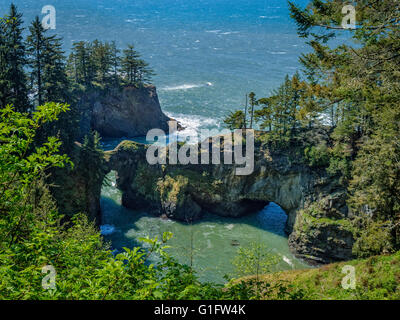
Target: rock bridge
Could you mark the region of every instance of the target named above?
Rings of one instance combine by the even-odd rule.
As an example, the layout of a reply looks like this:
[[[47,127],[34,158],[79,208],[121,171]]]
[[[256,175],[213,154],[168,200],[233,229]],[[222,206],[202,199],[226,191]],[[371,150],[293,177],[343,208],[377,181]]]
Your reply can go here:
[[[133,210],[142,210],[158,216],[165,216],[171,219],[189,222],[201,219],[205,211],[219,216],[240,218],[245,215],[259,211],[270,202],[275,202],[283,208],[288,216],[286,231],[290,236],[289,243],[292,250],[299,257],[316,264],[350,259],[353,237],[346,223],[348,214],[345,191],[336,178],[327,178],[325,170],[311,169],[293,150],[272,151],[259,145],[256,152],[254,173],[248,176],[236,176],[235,165],[149,165],[145,159],[148,146],[130,141],[124,141],[114,150],[106,153],[108,169],[117,171],[117,186],[122,192],[122,205]]]

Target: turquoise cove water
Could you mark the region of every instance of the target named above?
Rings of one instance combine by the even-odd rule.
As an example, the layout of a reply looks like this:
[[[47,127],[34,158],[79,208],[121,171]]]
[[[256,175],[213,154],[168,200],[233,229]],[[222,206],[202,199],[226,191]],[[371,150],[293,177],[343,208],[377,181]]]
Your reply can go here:
[[[101,204],[103,212],[103,221],[102,232],[107,241],[111,241],[113,249],[120,253],[126,247],[130,248],[141,244],[138,239],[148,236],[152,238],[156,237],[161,238],[164,232],[171,232],[175,235],[168,244],[172,247],[168,250],[172,256],[182,263],[190,265],[190,260],[201,281],[224,282],[224,275],[235,275],[235,270],[232,264],[232,259],[236,256],[239,246],[247,247],[252,243],[262,243],[273,253],[278,256],[279,262],[271,271],[276,271],[307,268],[306,264],[293,256],[288,247],[287,237],[283,231],[287,217],[284,211],[277,205],[272,203],[263,210],[259,212],[240,219],[224,218],[207,213],[202,220],[191,225],[169,220],[165,220],[151,216],[144,212],[137,212],[121,207],[121,192],[115,188],[115,173],[111,172],[109,176],[112,185],[103,187]]]

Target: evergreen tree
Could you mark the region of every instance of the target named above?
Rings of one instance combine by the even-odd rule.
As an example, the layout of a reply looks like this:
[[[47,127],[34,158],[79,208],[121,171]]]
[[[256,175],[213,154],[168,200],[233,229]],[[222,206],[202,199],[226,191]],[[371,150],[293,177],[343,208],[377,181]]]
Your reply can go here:
[[[263,130],[267,129],[270,133],[273,129],[274,118],[274,114],[272,106],[272,102],[270,98],[261,98],[258,102],[261,107],[262,107],[260,110],[256,110],[255,113],[254,118],[255,116],[255,121],[260,123],[260,128]]]
[[[29,28],[30,33],[27,39],[27,49],[29,56],[29,62],[32,70],[31,75],[31,88],[37,100],[37,105],[42,105],[44,101],[44,93],[43,74],[46,62],[46,53],[47,45],[46,41],[45,32],[46,31],[43,27],[41,22],[37,16]]]
[[[358,27],[354,30],[341,28],[343,2],[331,0],[324,1],[312,0],[305,10],[290,2],[291,14],[297,23],[299,35],[307,39],[312,51],[301,58],[308,80],[300,111],[301,116],[330,114],[332,123],[335,127],[333,135],[334,143],[329,170],[331,174],[341,174],[345,183],[349,185],[350,200],[349,204],[352,209],[352,215],[362,219],[373,219],[367,223],[359,223],[360,228],[371,226],[371,234],[376,234],[375,230],[381,230],[383,221],[392,234],[395,248],[400,249],[399,210],[399,187],[397,182],[400,176],[398,138],[398,101],[400,101],[400,34],[399,30],[400,2],[391,0],[372,1],[358,1],[354,3]],[[337,47],[330,45],[339,32],[347,31],[354,41],[354,45],[349,41]],[[358,242],[358,250],[365,247],[367,230],[359,233],[362,244]],[[376,238],[388,238],[382,235]]]
[[[121,63],[122,71],[124,75],[125,79],[125,82],[129,85],[136,85],[138,82],[138,60],[140,56],[138,52],[135,50],[133,45],[128,45],[127,49],[123,50],[123,55]]]
[[[71,70],[73,70],[73,77],[77,84],[79,84],[87,88],[91,88],[95,79],[96,75],[96,69],[91,55],[92,49],[92,45],[83,41],[79,41],[81,42],[74,43],[71,54],[69,60],[69,64],[70,77],[71,75]]]
[[[12,104],[16,111],[25,112],[29,110],[27,83],[24,68],[26,64],[25,45],[23,39],[22,14],[18,13],[16,6],[12,4],[8,16],[0,20],[0,94],[0,107],[5,107],[6,104]]]
[[[258,103],[256,99],[256,96],[254,92],[251,92],[249,95],[251,109],[250,110],[250,129],[253,129],[254,111],[254,108]]]
[[[6,35],[5,26],[6,18],[1,18],[0,21],[0,109],[6,107],[9,95],[9,89],[10,85],[9,80],[6,76],[8,72],[9,67],[8,60],[8,48],[6,44],[6,40],[5,33]]]
[[[111,46],[111,54],[112,74],[113,72],[112,81],[113,85],[117,87],[120,83],[120,76],[119,76],[121,61],[120,55],[120,51],[117,47],[115,41],[113,41],[110,46]]]
[[[278,89],[273,91],[271,96],[267,98],[261,98],[255,102],[255,95],[251,99],[251,103],[257,105],[261,105],[262,108],[254,112],[254,117],[256,122],[260,123],[260,128],[264,130],[267,129],[271,134],[275,135],[275,139],[283,138],[294,134],[297,128],[301,126],[299,119],[299,115],[301,100],[304,94],[304,82],[300,81],[299,75],[295,74],[291,79],[287,75],[283,84]]]
[[[234,112],[231,112],[230,114],[224,121],[225,124],[230,130],[241,129],[245,128],[245,115],[243,111],[238,111]]]
[[[111,84],[111,72],[115,66],[113,62],[113,53],[111,44],[102,42],[98,40],[95,40],[92,45],[91,57],[95,67],[96,73],[96,80],[100,85],[104,87]]]
[[[70,102],[69,91],[69,83],[66,72],[65,58],[60,39],[53,37],[48,37],[45,42],[44,60],[43,77],[43,97],[46,102],[59,102],[61,103]]]
[[[139,86],[149,82],[154,74],[152,69],[150,69],[148,64],[144,60],[140,59],[140,54],[135,50],[133,45],[128,45],[128,48],[123,51],[123,56],[121,62],[121,69],[124,76],[125,82],[129,85]]]

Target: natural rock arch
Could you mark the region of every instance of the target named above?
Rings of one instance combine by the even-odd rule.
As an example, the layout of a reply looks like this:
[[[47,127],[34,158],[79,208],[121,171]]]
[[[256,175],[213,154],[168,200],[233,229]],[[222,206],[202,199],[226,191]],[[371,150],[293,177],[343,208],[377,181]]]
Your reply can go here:
[[[144,210],[159,216],[163,215],[176,220],[188,221],[200,219],[205,211],[221,216],[238,217],[263,209],[269,202],[276,202],[288,215],[286,231],[290,236],[289,244],[296,255],[315,263],[323,263],[351,258],[352,237],[351,232],[336,222],[347,217],[347,208],[345,200],[345,192],[336,179],[328,178],[324,170],[313,169],[287,151],[276,151],[260,148],[256,151],[254,173],[248,176],[236,176],[234,165],[149,165],[146,160],[147,146],[130,141],[124,141],[117,148],[106,155],[110,170],[117,171],[117,186],[123,193],[122,204],[130,209]],[[314,208],[317,202],[318,208]]]

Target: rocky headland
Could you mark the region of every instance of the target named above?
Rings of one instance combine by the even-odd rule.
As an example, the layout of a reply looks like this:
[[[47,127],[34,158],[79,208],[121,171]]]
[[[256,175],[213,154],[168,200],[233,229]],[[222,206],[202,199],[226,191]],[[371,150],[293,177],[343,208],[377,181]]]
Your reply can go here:
[[[147,85],[139,87],[131,86],[126,86],[122,88],[118,88],[103,90],[95,90],[82,95],[78,104],[82,114],[81,125],[81,131],[83,135],[88,133],[91,130],[96,130],[102,137],[113,138],[131,138],[141,136],[146,136],[149,130],[156,128],[164,130],[168,130],[168,121],[173,120],[164,114],[161,108],[157,93],[156,87],[151,85]]]

